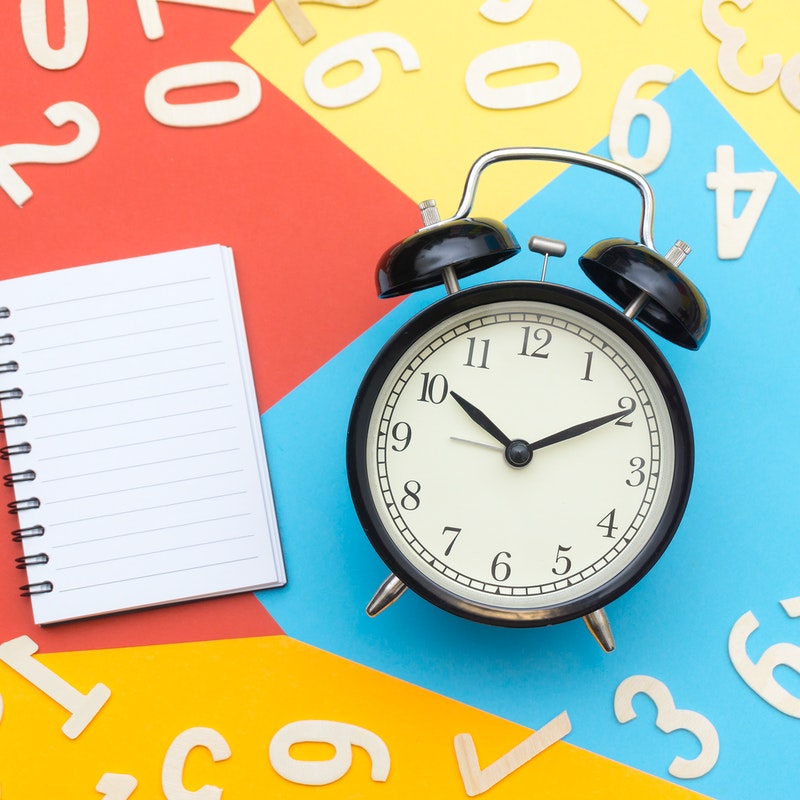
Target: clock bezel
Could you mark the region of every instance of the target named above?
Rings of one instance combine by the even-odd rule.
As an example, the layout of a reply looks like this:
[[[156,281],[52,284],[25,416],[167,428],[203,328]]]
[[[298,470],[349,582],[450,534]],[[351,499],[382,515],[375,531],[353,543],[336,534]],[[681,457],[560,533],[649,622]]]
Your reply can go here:
[[[504,281],[475,286],[444,297],[411,318],[383,346],[366,372],[355,398],[348,427],[346,462],[351,494],[359,520],[372,546],[390,570],[415,593],[442,609],[473,621],[508,627],[535,627],[563,622],[586,615],[607,605],[630,589],[650,571],[671,541],[682,519],[691,489],[694,464],[694,441],[690,415],[684,394],[671,367],[647,334],[615,308],[584,292],[557,284],[528,281]],[[561,306],[586,315],[618,336],[641,358],[663,396],[671,422],[675,447],[673,476],[664,510],[649,540],[631,562],[601,586],[568,601],[535,608],[504,608],[484,604],[464,597],[432,581],[414,566],[397,547],[383,524],[370,488],[367,445],[371,416],[383,385],[399,360],[426,333],[450,317],[460,312],[503,301],[535,301]]]

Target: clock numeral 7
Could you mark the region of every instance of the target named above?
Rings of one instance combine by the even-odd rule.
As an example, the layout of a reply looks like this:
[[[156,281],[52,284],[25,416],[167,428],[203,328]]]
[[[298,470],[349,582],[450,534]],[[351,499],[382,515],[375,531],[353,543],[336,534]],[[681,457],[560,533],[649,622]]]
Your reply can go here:
[[[462,530],[463,529],[449,526],[445,526],[442,532],[443,537],[449,534],[453,535],[448,545],[444,551],[444,555],[449,556],[455,543]]]

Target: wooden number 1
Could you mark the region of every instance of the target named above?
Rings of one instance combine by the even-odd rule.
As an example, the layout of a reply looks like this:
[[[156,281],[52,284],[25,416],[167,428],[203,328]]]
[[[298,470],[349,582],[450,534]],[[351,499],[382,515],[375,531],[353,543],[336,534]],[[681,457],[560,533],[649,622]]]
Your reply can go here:
[[[459,768],[467,796],[474,796],[485,792],[566,735],[571,731],[571,723],[565,710],[541,728],[533,733],[496,761],[483,769],[480,768],[473,739],[470,734],[459,734],[453,739]]]
[[[110,697],[111,692],[105,685],[98,683],[85,696],[52,671],[33,658],[38,649],[36,643],[27,636],[23,635],[0,645],[0,660],[35,686],[72,714],[62,727],[64,734],[72,739],[80,735]]]

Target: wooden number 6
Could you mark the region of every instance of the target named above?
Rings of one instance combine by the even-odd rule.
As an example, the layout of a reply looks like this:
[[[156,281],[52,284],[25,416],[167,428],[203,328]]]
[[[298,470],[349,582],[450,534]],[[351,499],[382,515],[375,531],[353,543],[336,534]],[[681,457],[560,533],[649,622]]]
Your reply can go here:
[[[390,768],[390,755],[386,744],[375,733],[355,725],[333,721],[317,720],[303,720],[287,724],[276,733],[270,742],[269,755],[271,765],[280,776],[293,783],[310,786],[320,786],[334,783],[345,775],[352,766],[352,747],[357,746],[366,750],[372,761],[371,777],[373,781],[383,782],[387,780]],[[302,743],[329,743],[336,751],[331,759],[317,761],[295,759],[290,753],[290,747]]]
[[[50,106],[44,113],[47,118],[53,125],[60,127],[70,122],[75,123],[78,127],[77,135],[71,142],[60,145],[48,145],[27,143],[9,144],[0,147],[0,186],[20,208],[34,193],[13,168],[17,164],[31,163],[54,164],[62,164],[74,162],[90,153],[94,148],[99,138],[100,128],[97,118],[85,105],[71,101],[63,101]]]
[[[695,759],[689,760],[677,756],[671,763],[668,770],[671,775],[680,779],[698,778],[708,773],[715,765],[719,755],[719,738],[716,730],[709,720],[697,712],[689,710],[676,709],[671,693],[663,683],[652,677],[641,675],[636,675],[623,680],[615,692],[614,705],[615,714],[619,722],[626,723],[636,718],[636,713],[632,704],[633,697],[638,694],[644,694],[652,700],[657,710],[656,726],[666,733],[681,729],[687,730],[697,738],[701,745],[701,752]]]

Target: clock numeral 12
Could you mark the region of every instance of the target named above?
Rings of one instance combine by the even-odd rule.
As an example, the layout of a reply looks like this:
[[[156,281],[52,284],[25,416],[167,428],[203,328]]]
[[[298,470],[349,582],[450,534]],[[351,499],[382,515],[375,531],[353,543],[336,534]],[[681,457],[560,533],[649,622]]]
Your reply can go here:
[[[533,333],[533,339],[537,342],[542,342],[539,346],[534,348],[532,352],[528,352],[530,342],[531,332],[530,326],[523,326],[524,333],[522,348],[519,355],[545,359],[549,357],[549,353],[541,352],[548,346],[552,340],[552,332],[545,328],[538,328]]]

